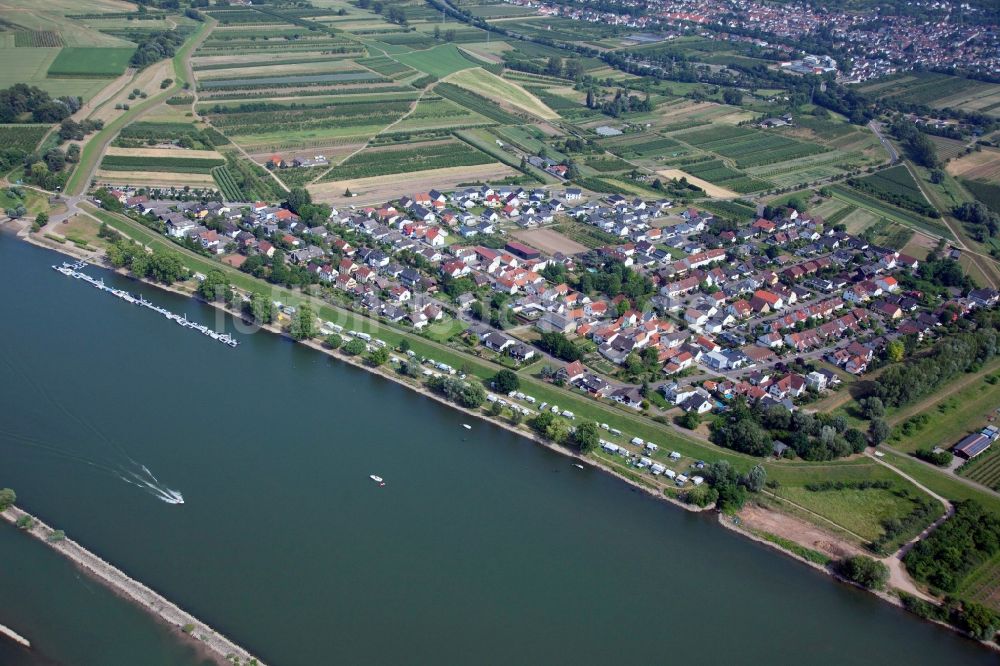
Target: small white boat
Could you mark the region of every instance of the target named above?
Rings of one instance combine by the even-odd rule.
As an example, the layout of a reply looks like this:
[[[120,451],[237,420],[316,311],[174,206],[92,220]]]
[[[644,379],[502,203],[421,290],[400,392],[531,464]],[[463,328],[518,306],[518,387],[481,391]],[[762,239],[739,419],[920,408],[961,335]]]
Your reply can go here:
[[[382,477],[373,474],[369,476],[372,480],[381,486],[385,486],[385,483]]]
[[[471,430],[471,426],[467,424],[462,424],[465,429]]]
[[[585,469],[583,465],[578,463],[574,464],[574,468],[575,467],[582,470]]]

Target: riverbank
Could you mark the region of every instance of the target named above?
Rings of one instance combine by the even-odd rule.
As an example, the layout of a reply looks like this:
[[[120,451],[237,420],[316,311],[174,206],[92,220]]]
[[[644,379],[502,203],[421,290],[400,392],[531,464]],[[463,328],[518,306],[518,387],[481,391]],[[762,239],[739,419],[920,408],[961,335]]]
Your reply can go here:
[[[204,655],[219,664],[265,665],[249,652],[151,589],[134,579],[69,538],[60,538],[61,534],[39,519],[16,507],[11,507],[0,515],[6,521],[14,526],[21,518],[31,518],[32,527],[23,531],[47,545],[71,561],[89,575],[125,598],[135,603],[166,624],[178,630],[180,635],[194,642]],[[19,638],[27,648],[31,646],[28,641],[10,632],[15,637]]]

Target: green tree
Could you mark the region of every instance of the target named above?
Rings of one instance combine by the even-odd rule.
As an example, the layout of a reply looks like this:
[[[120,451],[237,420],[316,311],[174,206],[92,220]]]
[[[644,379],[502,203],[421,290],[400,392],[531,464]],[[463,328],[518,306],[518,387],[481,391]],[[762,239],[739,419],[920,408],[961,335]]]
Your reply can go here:
[[[741,483],[752,492],[759,492],[764,488],[767,477],[766,471],[763,466],[758,464],[751,468],[743,478]]]
[[[16,494],[11,488],[0,489],[0,513],[5,511],[16,502]]]
[[[345,345],[343,349],[345,353],[352,356],[356,356],[365,352],[366,350],[366,345],[361,339],[354,338]]]
[[[546,437],[556,443],[562,443],[566,442],[570,435],[568,423],[561,419],[553,419],[546,428],[544,433]]]
[[[201,296],[207,300],[211,301],[220,300],[225,296],[230,286],[224,274],[219,270],[211,270],[199,286],[198,291]]]
[[[891,426],[882,418],[875,418],[870,422],[869,433],[870,439],[873,446],[877,446],[887,440],[891,433]]]
[[[335,333],[332,333],[325,338],[324,343],[328,348],[336,350],[343,344],[343,340],[341,336]]]
[[[496,391],[505,394],[518,390],[520,384],[519,377],[513,371],[506,369],[501,369],[493,378],[493,385]]]
[[[317,333],[316,318],[311,308],[307,305],[303,303],[298,309],[292,319],[289,330],[290,335],[296,340],[305,340],[315,337]]]
[[[901,340],[897,339],[889,343],[886,348],[886,356],[889,361],[895,363],[901,362],[905,355],[905,345]]]
[[[859,402],[863,416],[867,419],[882,418],[885,413],[885,408],[881,399],[876,396],[864,398]]]
[[[389,358],[389,352],[383,347],[375,347],[368,355],[367,360],[370,365],[377,367],[385,364]]]
[[[34,519],[28,515],[23,515],[16,521],[16,525],[19,529],[24,530],[29,530],[33,528],[35,523]]]
[[[965,601],[957,621],[958,626],[975,638],[984,641],[993,639],[1000,625],[1000,617],[986,606],[975,602]]]
[[[491,403],[489,411],[490,415],[497,417],[501,416],[503,408],[498,400]]]
[[[44,227],[49,221],[49,217],[48,213],[44,212],[39,212],[35,218],[35,223],[40,227]]]
[[[269,324],[273,322],[277,315],[277,308],[271,299],[263,293],[255,292],[251,294],[250,308],[251,314],[254,320],[260,324]]]
[[[404,353],[408,352],[411,348],[411,344],[408,338],[402,338],[399,344],[399,350]]]
[[[573,441],[582,453],[586,454],[596,449],[599,443],[599,427],[596,422],[588,421],[577,426],[573,434]]]
[[[838,570],[844,577],[869,589],[880,590],[885,588],[889,578],[889,571],[887,566],[883,563],[866,556],[860,555],[845,559],[839,563]]]
[[[288,194],[286,202],[289,210],[299,214],[303,207],[312,203],[310,193],[305,189],[300,187],[298,188],[293,188]]]

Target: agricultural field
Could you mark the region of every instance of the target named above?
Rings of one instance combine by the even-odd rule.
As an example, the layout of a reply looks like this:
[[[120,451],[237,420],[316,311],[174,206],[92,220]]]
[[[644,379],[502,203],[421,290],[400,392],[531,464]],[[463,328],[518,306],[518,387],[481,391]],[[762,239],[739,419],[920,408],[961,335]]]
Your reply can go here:
[[[959,470],[960,475],[989,488],[1000,491],[1000,448],[994,446],[976,458],[964,464]]]
[[[130,47],[115,48],[67,47],[62,49],[49,68],[47,75],[51,77],[69,77],[102,78],[118,76],[124,72],[135,49]]]
[[[972,152],[967,155],[951,161],[946,167],[946,171],[951,175],[969,180],[1000,183],[1000,150],[993,148],[984,147],[980,150]]]
[[[404,192],[428,191],[435,188],[445,190],[468,184],[498,182],[517,173],[512,167],[494,162],[475,166],[447,167],[409,173],[404,178],[397,174],[312,183],[307,187],[314,200],[342,205],[348,204],[359,205],[377,204],[397,198]]]
[[[516,125],[522,122],[519,118],[498,107],[495,103],[483,96],[450,83],[441,82],[435,86],[434,91],[444,97],[501,125]]]
[[[128,151],[127,154],[109,154],[104,157],[100,166],[101,171],[115,171],[138,172],[145,171],[179,173],[210,174],[213,168],[225,164],[225,160],[217,153],[215,157],[203,156],[196,157],[178,156],[165,156],[162,151],[156,151],[156,155],[136,154],[144,151],[132,151],[128,149],[119,149],[123,152]]]
[[[552,228],[518,231],[511,234],[517,239],[550,255],[558,252],[568,256],[581,253],[605,243],[595,243],[593,239],[588,236],[588,229],[594,228],[578,223],[563,224],[560,230]]]
[[[834,197],[840,200],[866,210],[878,217],[907,226],[933,235],[952,239],[952,235],[943,223],[930,219],[892,205],[854,189],[841,185],[835,185],[830,188]]]
[[[1000,185],[981,181],[965,180],[961,180],[963,186],[979,201],[983,203],[992,211],[1000,214]]]
[[[4,18],[6,32],[0,32],[0,60],[5,64],[0,70],[0,89],[18,83],[25,83],[36,86],[55,96],[70,95],[90,99],[109,83],[112,77],[122,72],[129,57],[120,58],[126,49],[129,56],[136,46],[132,41],[100,30],[80,20],[68,17],[79,14],[133,11],[135,6],[114,0],[50,0],[40,3],[23,0],[1,0],[0,13]],[[113,55],[109,58],[98,58],[89,52],[97,54],[107,50]]]
[[[476,68],[459,72],[449,77],[448,81],[453,84],[490,100],[494,103],[512,109],[517,112],[524,112],[540,118],[549,120],[559,118],[558,114],[533,95],[516,83],[500,77],[485,70]]]
[[[454,140],[447,140],[404,145],[387,148],[370,148],[355,155],[330,170],[321,180],[328,181],[354,179],[451,167],[482,165],[491,163],[493,159],[484,153],[473,148],[466,143]]]
[[[864,177],[849,180],[848,184],[857,190],[899,207],[912,211],[920,215],[929,216],[934,212],[934,208],[924,195],[919,186],[913,178],[905,165],[898,165]]]
[[[0,125],[0,146],[6,149],[15,149],[20,151],[33,152],[45,134],[52,128],[48,125],[30,124],[12,124],[8,125]]]
[[[1000,557],[996,557],[978,568],[963,581],[959,591],[961,598],[984,604],[996,612],[1000,612]]]
[[[391,56],[394,60],[418,71],[437,77],[442,78],[459,71],[475,67],[479,64],[453,44],[444,44],[425,50]]]
[[[473,112],[446,99],[424,96],[408,116],[393,127],[393,132],[414,132],[443,129],[459,129],[494,124],[491,120],[477,113]]]
[[[704,190],[708,196],[719,198],[735,198],[741,195],[738,192],[732,191],[686,172],[678,169],[659,170],[657,174],[666,180],[685,179],[692,184],[697,186]]]
[[[977,112],[1000,117],[1000,85],[971,80],[956,76],[927,72],[906,74],[886,78],[859,86],[860,92],[883,99],[890,99],[912,104],[920,104],[936,108],[951,108],[972,112]]]
[[[938,159],[944,162],[947,162],[960,156],[964,151],[966,147],[966,142],[939,136],[929,135],[927,136],[934,145]]]

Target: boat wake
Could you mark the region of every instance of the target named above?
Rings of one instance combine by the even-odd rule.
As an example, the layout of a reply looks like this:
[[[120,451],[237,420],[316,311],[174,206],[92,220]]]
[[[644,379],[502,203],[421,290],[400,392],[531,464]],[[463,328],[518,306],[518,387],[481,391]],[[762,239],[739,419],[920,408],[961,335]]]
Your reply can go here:
[[[83,452],[71,451],[52,442],[12,431],[0,430],[0,440],[18,444],[65,460],[81,464],[124,481],[131,485],[142,489],[159,500],[169,504],[184,504],[183,495],[178,491],[167,487],[144,465],[132,458],[124,448],[110,438],[94,424],[71,410],[28,373],[17,368],[10,358],[0,357],[9,368],[23,377],[26,385],[30,386],[43,398],[68,417],[93,434],[96,439],[106,447],[105,454],[101,455],[96,452],[88,456]]]
[[[141,475],[134,472],[128,472],[128,476],[121,474],[118,475],[120,479],[130,484],[145,490],[154,497],[168,504],[184,504],[184,499],[182,494],[178,491],[169,488],[160,483],[144,464],[140,466],[144,473]]]

